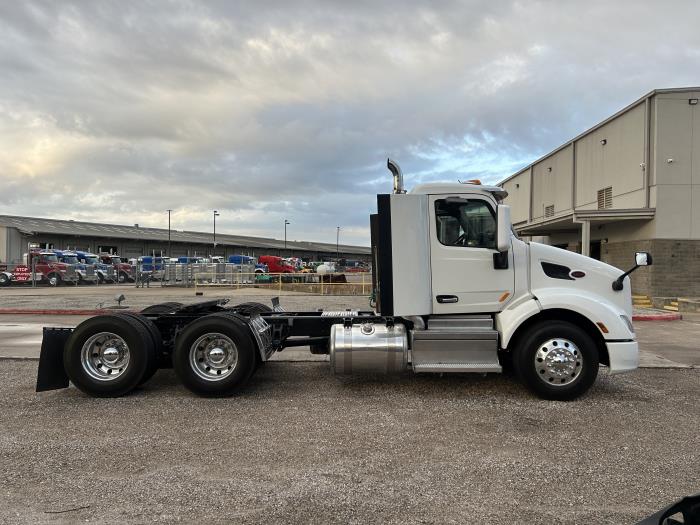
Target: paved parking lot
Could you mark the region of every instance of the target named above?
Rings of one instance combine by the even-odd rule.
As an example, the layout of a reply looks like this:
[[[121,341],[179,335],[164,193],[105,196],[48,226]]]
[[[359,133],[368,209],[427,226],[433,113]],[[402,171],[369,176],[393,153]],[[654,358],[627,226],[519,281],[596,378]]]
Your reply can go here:
[[[34,394],[36,361],[0,360],[0,472],[0,523],[288,522],[295,523],[632,523],[680,497],[700,491],[700,473],[697,434],[700,417],[700,355],[700,322],[692,317],[686,321],[636,323],[646,366],[660,367],[610,378],[604,370],[590,394],[575,402],[559,403],[537,400],[509,377],[473,375],[335,379],[324,362],[271,362],[261,368],[244,394],[231,399],[201,399],[181,388],[171,370],[161,370],[145,388],[121,399],[92,399],[73,389]],[[0,355],[37,356],[41,325],[75,326],[84,316],[0,316]],[[281,297],[288,309],[364,307],[365,298],[302,296],[290,294]],[[140,306],[166,300],[204,300],[167,289],[131,299]],[[278,359],[327,359],[297,348],[278,353]],[[236,293],[231,302],[269,301],[269,294]],[[26,304],[65,301],[60,294],[42,298],[24,291]],[[79,308],[96,298],[85,290],[68,298]]]
[[[698,491],[700,475],[697,430],[700,426],[700,370],[643,370],[627,375],[601,378],[586,398],[566,404],[538,400],[506,376],[410,376],[386,380],[332,378],[325,363],[269,363],[258,372],[246,393],[231,399],[196,398],[178,385],[171,371],[160,371],[144,389],[121,399],[91,399],[73,389],[34,394],[35,362],[0,360],[0,472],[0,523],[144,523],[148,522],[223,523],[368,523],[630,523],[680,497]]]

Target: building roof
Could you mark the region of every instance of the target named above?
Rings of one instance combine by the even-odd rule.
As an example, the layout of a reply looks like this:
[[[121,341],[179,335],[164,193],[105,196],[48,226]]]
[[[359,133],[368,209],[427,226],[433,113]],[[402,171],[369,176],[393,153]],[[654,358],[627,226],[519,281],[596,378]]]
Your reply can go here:
[[[90,237],[97,237],[146,241],[168,241],[168,229],[85,222],[79,221],[5,215],[0,215],[0,225],[15,228],[27,235],[38,233]],[[217,245],[226,245],[249,248],[274,249],[284,249],[285,241],[277,239],[216,233]],[[170,241],[177,243],[204,244],[213,245],[213,234],[202,232],[175,230],[170,231]],[[287,249],[303,251],[336,253],[336,244],[307,241],[291,241],[286,242]],[[339,244],[338,249],[341,253],[370,255],[371,247]]]
[[[548,153],[542,156],[537,159],[500,182],[497,184],[500,186],[517,176],[530,169],[537,164],[589,134],[635,107],[658,94],[693,92],[700,92],[700,87],[681,87],[679,88],[672,88],[656,89],[649,92],[622,109],[585,131]]]

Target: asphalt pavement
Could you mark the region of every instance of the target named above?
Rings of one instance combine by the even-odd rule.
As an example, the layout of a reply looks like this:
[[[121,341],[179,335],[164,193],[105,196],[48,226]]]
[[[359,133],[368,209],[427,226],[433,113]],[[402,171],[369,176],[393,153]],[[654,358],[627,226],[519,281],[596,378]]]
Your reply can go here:
[[[585,398],[569,403],[540,401],[506,375],[404,376],[397,378],[333,378],[325,363],[269,363],[258,371],[244,393],[231,399],[200,399],[179,386],[171,370],[161,371],[141,390],[119,399],[92,399],[73,388],[36,394],[33,389],[36,364],[28,361],[0,360],[0,523],[349,523],[630,524],[685,495],[699,491],[700,370],[644,370],[609,378],[605,372]]]

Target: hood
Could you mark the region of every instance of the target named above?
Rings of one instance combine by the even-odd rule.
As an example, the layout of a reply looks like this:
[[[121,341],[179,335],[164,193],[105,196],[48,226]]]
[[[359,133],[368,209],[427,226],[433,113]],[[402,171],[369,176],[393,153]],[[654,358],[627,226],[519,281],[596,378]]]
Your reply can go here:
[[[566,289],[574,295],[578,290],[581,294],[594,295],[615,306],[619,310],[632,317],[631,287],[629,277],[625,277],[623,291],[614,291],[611,284],[624,272],[618,268],[598,260],[570,251],[538,243],[530,242],[530,257],[531,289],[535,296],[542,294],[544,289]]]

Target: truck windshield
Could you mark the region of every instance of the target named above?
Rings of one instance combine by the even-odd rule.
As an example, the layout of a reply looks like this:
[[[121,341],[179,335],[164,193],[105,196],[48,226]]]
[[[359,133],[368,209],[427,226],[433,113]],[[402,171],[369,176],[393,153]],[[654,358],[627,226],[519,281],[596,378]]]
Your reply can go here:
[[[90,264],[98,264],[99,262],[97,258],[98,257],[85,257],[85,263]]]
[[[42,258],[47,262],[58,262],[58,257],[54,254],[42,254]]]
[[[122,262],[120,258],[121,257],[116,256],[112,256],[111,259],[113,264],[118,264]]]
[[[67,264],[77,264],[80,262],[79,261],[76,256],[63,256],[61,261]]]

